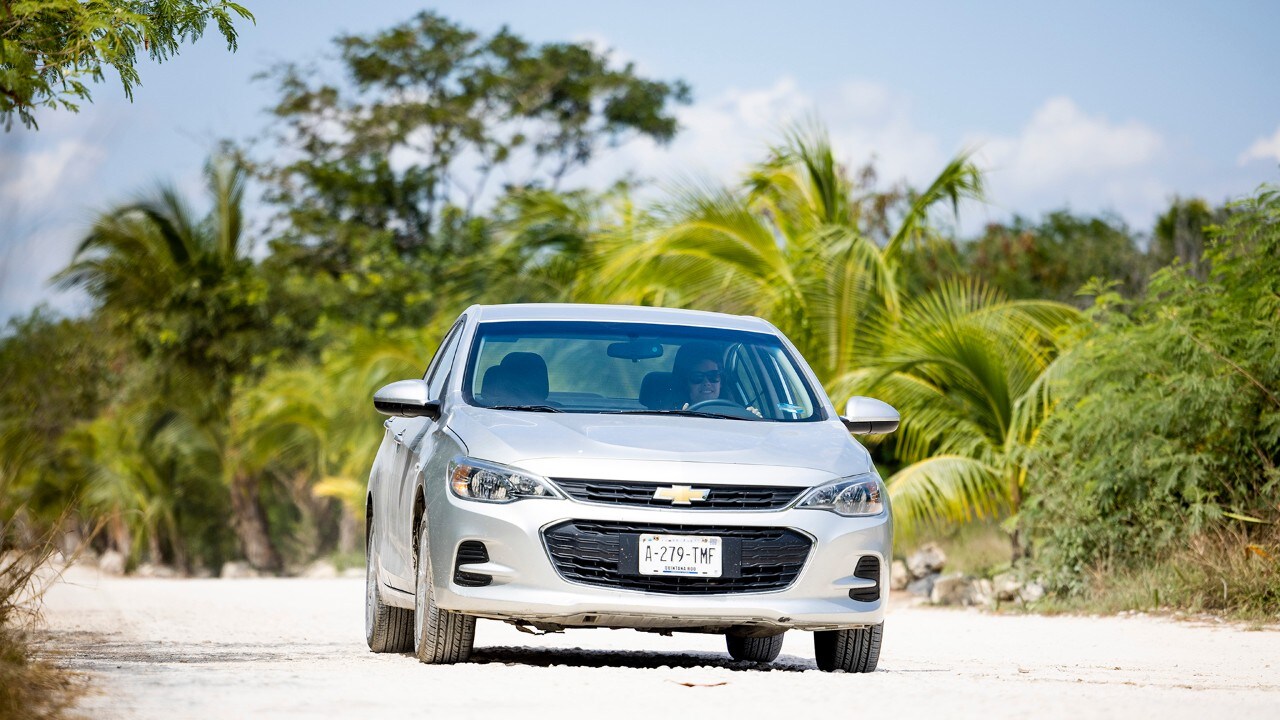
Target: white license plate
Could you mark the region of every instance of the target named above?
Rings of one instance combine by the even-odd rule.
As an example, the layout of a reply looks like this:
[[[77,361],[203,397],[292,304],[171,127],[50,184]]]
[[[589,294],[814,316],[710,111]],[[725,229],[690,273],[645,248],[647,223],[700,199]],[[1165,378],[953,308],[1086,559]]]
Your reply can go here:
[[[669,575],[707,577],[722,577],[722,539],[717,536],[699,536],[644,534],[639,537],[639,572],[644,575]]]

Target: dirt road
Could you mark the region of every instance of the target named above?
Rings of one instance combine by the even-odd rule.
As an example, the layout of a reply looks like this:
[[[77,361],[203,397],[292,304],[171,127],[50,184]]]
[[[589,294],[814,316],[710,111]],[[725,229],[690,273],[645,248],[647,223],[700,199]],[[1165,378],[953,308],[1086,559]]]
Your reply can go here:
[[[1091,717],[1157,718],[1280,717],[1280,633],[1148,618],[1055,618],[902,607],[890,611],[879,672],[869,675],[827,674],[814,668],[811,634],[790,632],[779,660],[768,669],[729,660],[720,637],[597,630],[534,637],[497,622],[479,622],[474,662],[455,666],[424,666],[408,655],[371,655],[364,646],[362,624],[363,583],[358,579],[157,580],[108,578],[75,568],[47,594],[45,615],[52,645],[65,648],[64,661],[89,675],[98,691],[84,700],[87,716],[137,718],[357,717],[518,718],[786,718],[857,717],[914,718]]]

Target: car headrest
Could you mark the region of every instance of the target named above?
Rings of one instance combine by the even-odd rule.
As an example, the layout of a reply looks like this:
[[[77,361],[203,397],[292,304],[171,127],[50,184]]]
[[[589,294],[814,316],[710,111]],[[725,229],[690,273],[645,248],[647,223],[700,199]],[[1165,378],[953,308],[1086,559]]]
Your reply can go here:
[[[510,372],[513,391],[519,399],[519,404],[543,403],[547,400],[549,389],[548,374],[546,362],[540,355],[530,352],[511,352],[504,357],[500,366]]]
[[[674,374],[670,372],[654,371],[645,375],[642,381],[639,396],[639,402],[648,409],[655,410],[675,409],[680,403],[677,398],[677,392]]]
[[[498,364],[487,369],[483,375],[481,387],[481,398],[486,405],[501,405],[518,404],[514,387],[513,374],[509,368],[504,368]]]

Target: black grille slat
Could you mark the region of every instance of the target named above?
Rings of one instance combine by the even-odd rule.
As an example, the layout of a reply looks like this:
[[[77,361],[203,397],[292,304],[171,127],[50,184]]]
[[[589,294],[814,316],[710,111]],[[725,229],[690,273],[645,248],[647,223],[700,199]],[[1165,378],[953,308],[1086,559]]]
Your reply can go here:
[[[708,495],[705,500],[674,507],[693,510],[773,510],[785,508],[805,489],[787,486],[758,486],[702,484],[695,487],[708,490]],[[669,500],[656,499],[652,496],[659,487],[671,487],[669,483],[605,480],[553,478],[553,482],[573,498],[584,502],[669,508],[674,506]]]
[[[675,595],[702,595],[773,591],[789,587],[798,576],[808,556],[811,545],[809,538],[791,529],[754,527],[670,525],[577,520],[564,522],[544,530],[545,544],[558,573],[567,580],[597,586]],[[645,533],[718,536],[738,546],[735,568],[725,567],[725,577],[715,578],[641,575],[636,572],[634,556],[628,566],[627,553],[634,553],[639,535]]]
[[[855,567],[854,576],[860,578],[873,580],[877,583],[871,587],[854,589],[849,591],[849,597],[854,600],[865,602],[874,602],[880,599],[880,560],[874,556],[862,556]]]
[[[461,565],[489,562],[489,557],[486,546],[481,541],[465,541],[459,546],[455,560],[455,568],[454,583],[464,587],[481,587],[489,585],[492,581],[492,577],[488,575],[466,572],[459,569]]]

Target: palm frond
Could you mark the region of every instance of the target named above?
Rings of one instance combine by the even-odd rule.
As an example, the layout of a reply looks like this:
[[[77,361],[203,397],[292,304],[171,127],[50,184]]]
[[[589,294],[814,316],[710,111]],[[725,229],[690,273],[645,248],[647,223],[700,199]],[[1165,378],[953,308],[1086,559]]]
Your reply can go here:
[[[886,482],[891,500],[896,532],[901,539],[911,540],[923,530],[945,524],[959,524],[982,518],[993,517],[1007,508],[1007,490],[997,469],[973,458],[957,455],[938,455],[913,464],[895,473]]]

